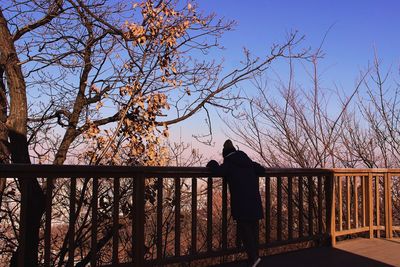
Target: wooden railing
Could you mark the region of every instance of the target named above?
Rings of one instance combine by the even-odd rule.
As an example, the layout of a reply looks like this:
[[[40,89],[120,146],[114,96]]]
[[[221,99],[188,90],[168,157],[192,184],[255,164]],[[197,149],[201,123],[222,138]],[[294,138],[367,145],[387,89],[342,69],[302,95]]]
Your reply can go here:
[[[37,179],[46,194],[45,207],[40,231],[39,260],[41,266],[99,266],[150,266],[199,260],[207,260],[214,263],[234,260],[242,251],[237,240],[235,224],[230,216],[228,187],[219,173],[212,173],[206,168],[88,166],[19,165],[0,165],[0,178],[9,178],[2,204],[8,203],[8,210],[3,205],[0,212],[10,211],[10,207],[23,218],[31,200],[16,192],[19,185],[16,179]],[[265,217],[259,223],[259,249],[292,245],[291,249],[298,248],[306,242],[318,245],[330,243],[334,245],[339,240],[357,235],[391,238],[400,231],[400,218],[394,218],[393,207],[399,207],[400,193],[397,186],[400,178],[400,169],[268,169],[259,179]],[[0,248],[18,245],[22,253],[30,248],[24,247],[25,225],[29,220],[18,220],[18,214],[9,214],[17,217],[17,222],[2,216],[2,229],[13,223],[16,234],[7,233],[0,240]],[[18,266],[32,266],[22,256]],[[0,259],[10,260],[11,255],[2,252]],[[14,191],[11,198],[6,196],[9,190]]]
[[[392,238],[394,233],[400,230],[400,225],[399,220],[393,220],[393,198],[398,206],[399,202],[399,192],[391,187],[393,184],[398,185],[400,177],[400,169],[334,169],[334,177],[333,206],[331,220],[331,226],[332,245],[335,245],[337,239],[346,236],[358,234],[364,234],[370,238],[381,237]],[[397,225],[393,225],[394,221]]]
[[[235,225],[230,215],[228,190],[225,181],[216,173],[210,173],[207,168],[149,167],[84,166],[2,165],[0,169],[0,178],[38,179],[46,192],[45,210],[41,229],[40,252],[39,262],[43,266],[84,266],[90,262],[90,266],[150,266],[187,261],[210,259],[218,257],[219,262],[231,260],[242,251],[237,241]],[[335,237],[345,233],[343,229],[331,229],[332,201],[332,187],[333,175],[332,171],[323,169],[268,169],[260,178],[260,186],[265,214],[259,225],[260,232],[259,239],[260,248],[277,247],[294,243],[298,247],[305,242],[314,241],[313,244],[321,244],[330,242],[330,233]],[[24,198],[20,203],[21,218],[24,216],[23,211],[29,208],[29,199]],[[21,220],[18,236],[23,237],[25,228]],[[18,240],[22,251],[31,249],[23,246],[25,240]],[[20,266],[30,266],[30,263],[20,259]],[[16,180],[8,179],[14,183],[8,186],[17,186]],[[349,175],[341,171],[339,175]]]

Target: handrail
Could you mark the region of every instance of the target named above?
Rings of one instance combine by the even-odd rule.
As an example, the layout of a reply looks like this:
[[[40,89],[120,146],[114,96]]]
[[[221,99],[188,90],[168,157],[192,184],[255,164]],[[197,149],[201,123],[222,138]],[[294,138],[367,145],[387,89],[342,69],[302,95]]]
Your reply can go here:
[[[174,176],[179,175],[193,175],[197,176],[212,175],[218,176],[218,173],[212,173],[207,167],[182,167],[162,166],[158,167],[148,166],[119,166],[87,165],[64,165],[30,164],[0,164],[0,177],[31,177],[34,172],[36,177],[62,177],[59,173],[65,173],[72,177],[102,177],[106,173],[110,175],[122,177],[128,177],[137,174],[142,174],[146,177],[156,176],[158,174]],[[268,175],[289,174],[299,174],[310,175],[331,172],[331,169],[305,168],[266,168],[264,173]]]
[[[330,169],[327,169],[332,171],[335,173],[386,173],[390,172],[395,173],[400,173],[400,168],[360,168],[362,169],[354,168],[334,168]]]

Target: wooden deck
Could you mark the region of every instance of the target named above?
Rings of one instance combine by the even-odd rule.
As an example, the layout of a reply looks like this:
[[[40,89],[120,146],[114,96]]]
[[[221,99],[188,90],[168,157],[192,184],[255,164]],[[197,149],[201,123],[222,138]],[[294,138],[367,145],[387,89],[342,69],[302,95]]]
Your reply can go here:
[[[321,266],[326,267],[354,267],[358,266],[367,267],[379,267],[400,266],[400,239],[369,239],[360,238],[352,240],[339,242],[335,247],[324,247],[314,248],[283,254],[271,256],[263,258],[261,266],[270,267],[317,267]],[[243,262],[238,263],[234,263],[218,265],[218,267],[244,267],[247,265]]]

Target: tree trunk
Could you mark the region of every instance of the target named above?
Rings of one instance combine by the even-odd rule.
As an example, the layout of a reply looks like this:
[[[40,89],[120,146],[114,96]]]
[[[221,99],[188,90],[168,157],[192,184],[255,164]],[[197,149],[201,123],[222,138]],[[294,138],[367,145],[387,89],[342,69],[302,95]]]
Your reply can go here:
[[[6,123],[9,141],[10,143],[9,147],[11,155],[11,162],[30,164],[27,136],[27,107],[26,86],[21,67],[14,44],[12,37],[8,29],[6,21],[0,9],[0,62],[7,80],[10,102],[10,109]],[[38,254],[39,234],[40,220],[44,212],[44,194],[38,183],[37,178],[20,178],[19,181],[21,188],[21,208],[19,240],[19,245],[17,250],[13,255],[10,266],[38,266]]]
[[[8,131],[6,126],[8,109],[7,108],[8,104],[7,102],[6,87],[4,83],[5,77],[4,78],[5,66],[0,61],[0,163],[8,163],[10,159],[10,155],[8,137]]]
[[[4,65],[0,63],[0,164],[9,163],[8,137],[8,133],[6,125],[7,117],[7,105],[6,88],[4,82]],[[6,184],[6,178],[0,178],[0,206],[1,208],[2,200]]]

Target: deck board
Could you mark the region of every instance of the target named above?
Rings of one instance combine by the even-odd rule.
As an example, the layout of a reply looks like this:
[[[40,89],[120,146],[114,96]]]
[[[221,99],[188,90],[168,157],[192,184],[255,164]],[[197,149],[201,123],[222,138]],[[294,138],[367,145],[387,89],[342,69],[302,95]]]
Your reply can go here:
[[[260,267],[266,266],[283,267],[317,267],[321,266],[328,267],[352,267],[356,266],[371,267],[389,267],[396,266],[400,267],[400,239],[369,239],[360,238],[352,240],[339,242],[335,247],[322,247],[306,249],[299,251],[265,257],[262,261]],[[237,263],[221,264],[214,267],[244,267],[247,265],[243,262],[235,262]]]

